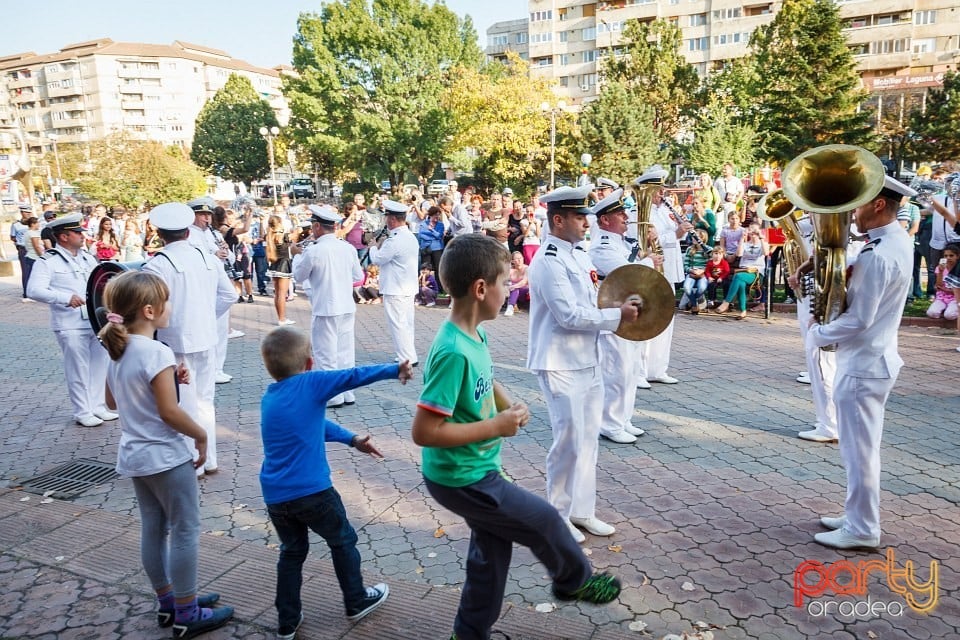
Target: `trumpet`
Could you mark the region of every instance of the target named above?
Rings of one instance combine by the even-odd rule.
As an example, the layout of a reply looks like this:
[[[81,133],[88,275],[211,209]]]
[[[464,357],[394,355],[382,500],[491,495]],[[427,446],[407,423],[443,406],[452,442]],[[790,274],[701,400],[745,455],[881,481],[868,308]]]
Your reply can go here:
[[[872,153],[858,146],[838,144],[831,144],[810,149],[791,161],[782,172],[783,192],[791,204],[810,213],[815,235],[814,252],[814,295],[812,309],[816,321],[824,325],[835,320],[844,311],[846,304],[846,248],[849,238],[852,210],[874,199],[884,187],[885,170],[882,162]],[[836,345],[827,345],[823,350],[831,351],[836,349]]]

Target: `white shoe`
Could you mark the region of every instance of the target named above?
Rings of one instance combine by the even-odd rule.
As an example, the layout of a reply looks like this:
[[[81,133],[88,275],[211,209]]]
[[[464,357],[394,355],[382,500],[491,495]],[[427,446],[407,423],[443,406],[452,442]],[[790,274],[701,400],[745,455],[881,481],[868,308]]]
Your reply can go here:
[[[590,533],[597,536],[610,536],[615,532],[615,528],[611,525],[600,520],[595,517],[583,518],[577,518],[571,517],[570,522],[577,527],[584,529]]]
[[[512,316],[514,315],[515,311],[514,307],[512,305],[508,306],[504,314],[505,317]]]
[[[278,321],[278,325],[281,326],[286,326],[296,324],[296,321],[288,319],[280,321]]]
[[[218,472],[218,466],[205,464],[203,467],[203,469],[205,473],[214,474]]]
[[[631,444],[636,442],[637,438],[624,430],[619,431],[619,432],[612,434],[601,433],[600,435],[604,438],[616,443],[625,444]]]
[[[960,351],[960,346],[956,347],[956,349],[959,353]]]
[[[796,382],[803,384],[807,384],[807,385],[811,384],[811,380],[809,377],[809,375],[805,375],[801,374],[796,378]]]
[[[233,329],[232,328],[228,334],[228,339],[243,337],[245,333],[241,331]]]
[[[434,307],[436,306],[436,302],[430,302],[425,305],[427,307]]]
[[[880,540],[879,536],[875,537],[864,537],[856,536],[849,532],[844,528],[832,531],[819,533],[814,536],[814,540],[821,545],[839,549],[856,549],[860,548],[875,549],[879,546]]]
[[[119,415],[120,414],[107,410],[100,411],[94,412],[95,416],[105,422],[108,421],[112,421],[118,419]]]
[[[223,372],[218,372],[215,376],[215,383],[220,384],[229,383],[233,378],[232,376]]]
[[[35,301],[34,300],[28,297],[22,297],[21,300],[22,303],[32,303]],[[957,349],[960,350],[960,348]]]
[[[99,426],[103,424],[103,420],[91,414],[92,415],[80,416],[75,419],[78,424],[84,427],[94,427]]]
[[[798,434],[798,438],[814,442],[838,442],[838,436],[832,436],[816,428],[811,430],[799,432]]]
[[[663,377],[647,378],[648,382],[653,382],[665,384],[678,384],[679,380],[668,375],[661,376]]]
[[[823,516],[820,518],[820,522],[826,529],[835,530],[842,529],[846,522],[846,515],[838,517]]]
[[[637,385],[637,389],[651,389],[652,387],[646,378],[639,378]]]
[[[629,424],[624,427],[624,429],[627,433],[633,436],[641,436],[645,434],[645,430],[634,426],[631,424]]]
[[[564,520],[570,533],[576,543],[581,544],[586,541],[585,535],[575,526],[568,520]]]

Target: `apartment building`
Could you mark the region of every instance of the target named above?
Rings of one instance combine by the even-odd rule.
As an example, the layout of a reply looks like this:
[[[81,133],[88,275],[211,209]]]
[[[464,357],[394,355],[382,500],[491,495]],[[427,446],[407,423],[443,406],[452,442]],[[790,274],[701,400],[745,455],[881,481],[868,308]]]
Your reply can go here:
[[[529,48],[528,43],[528,22],[526,18],[497,22],[487,28],[487,45],[485,50],[488,60],[494,60],[502,62],[506,61],[506,55],[507,51],[515,52],[523,60],[529,60],[528,52]]]
[[[217,49],[176,41],[169,45],[118,42],[105,38],[66,46],[56,53],[39,55],[32,52],[0,57],[0,72],[14,116],[19,122],[32,149],[49,146],[52,134],[59,144],[88,142],[121,131],[169,145],[191,146],[195,120],[205,102],[224,86],[230,74],[237,73],[249,78],[255,88],[282,117],[288,109],[280,90],[282,67],[268,69],[254,66]],[[3,116],[3,98],[0,98],[0,120]]]
[[[603,57],[620,52],[623,28],[628,20],[650,21],[661,18],[673,21],[682,31],[684,54],[701,75],[709,74],[730,60],[746,55],[752,31],[771,21],[781,5],[781,0],[528,0],[528,50],[532,76],[557,80],[556,96],[577,107],[598,96],[598,75]],[[923,99],[926,89],[942,85],[943,72],[955,68],[960,52],[960,0],[837,0],[848,38],[864,82],[876,104],[899,108],[902,103]],[[488,57],[497,57],[488,40]]]

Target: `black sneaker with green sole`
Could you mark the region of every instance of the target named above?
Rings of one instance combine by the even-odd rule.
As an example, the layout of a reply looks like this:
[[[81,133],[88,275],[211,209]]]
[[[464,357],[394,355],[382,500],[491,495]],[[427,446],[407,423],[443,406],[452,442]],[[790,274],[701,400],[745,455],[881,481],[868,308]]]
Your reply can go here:
[[[580,601],[598,604],[608,603],[617,598],[621,591],[621,584],[618,578],[608,573],[595,573],[576,591],[568,593],[559,591],[554,584],[553,591],[554,595],[557,599],[567,601]]]

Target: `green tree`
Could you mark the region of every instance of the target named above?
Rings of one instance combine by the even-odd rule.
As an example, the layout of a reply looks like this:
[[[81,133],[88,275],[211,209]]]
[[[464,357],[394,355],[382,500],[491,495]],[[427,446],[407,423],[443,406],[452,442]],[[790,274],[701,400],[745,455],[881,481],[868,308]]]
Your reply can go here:
[[[408,170],[429,179],[446,149],[454,131],[450,115],[439,102],[442,94],[449,84],[449,71],[459,66],[476,67],[483,58],[471,20],[461,20],[442,3],[429,3],[422,0],[341,0],[323,5],[319,13],[301,13],[293,47],[293,63],[298,75],[285,78],[284,92],[290,101],[295,138],[318,158],[368,178],[386,178],[397,185]]]
[[[693,142],[686,151],[686,166],[698,173],[706,172],[715,175],[720,174],[724,162],[731,162],[737,167],[748,168],[755,165],[760,151],[757,140],[757,133],[751,125],[736,122],[735,111],[724,96],[716,94],[710,96],[698,119]]]
[[[867,95],[862,89],[853,56],[847,46],[837,6],[833,0],[786,0],[772,22],[757,29],[750,40],[758,85],[753,92],[757,105],[757,128],[763,145],[770,157],[784,164],[805,149],[828,143],[843,143],[872,146],[875,140],[871,125],[871,112],[857,109]]]
[[[953,159],[960,156],[960,132],[957,125],[960,120],[960,74],[950,71],[945,74],[942,88],[932,90],[928,93],[925,112],[913,111],[909,119],[916,151],[916,157],[937,160]]]
[[[593,156],[591,174],[606,176],[624,182],[642,174],[646,167],[663,159],[659,141],[654,131],[654,108],[649,105],[645,91],[625,81],[612,81],[603,86],[598,99],[587,104],[581,113],[580,124],[584,148]]]
[[[70,162],[63,177],[75,183],[81,193],[110,205],[119,204],[132,208],[145,204],[155,204],[174,201],[186,201],[204,193],[206,184],[203,171],[189,160],[179,147],[165,147],[159,142],[134,139],[125,133],[118,133],[90,143],[90,162]],[[68,152],[68,157],[72,158],[77,148]]]
[[[260,127],[272,127],[278,124],[274,111],[266,101],[257,93],[248,78],[232,73],[226,83],[203,107],[196,121],[191,157],[196,164],[212,174],[228,180],[249,183],[268,174],[270,169],[267,142],[259,132]]]
[[[682,33],[679,27],[664,19],[656,19],[651,22],[629,21],[623,31],[624,56],[607,56],[603,66],[604,78],[610,82],[623,82],[629,86],[643,91],[647,102],[652,107],[654,130],[659,141],[665,143],[687,127],[695,104],[700,81],[695,69],[682,54]]]

